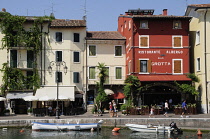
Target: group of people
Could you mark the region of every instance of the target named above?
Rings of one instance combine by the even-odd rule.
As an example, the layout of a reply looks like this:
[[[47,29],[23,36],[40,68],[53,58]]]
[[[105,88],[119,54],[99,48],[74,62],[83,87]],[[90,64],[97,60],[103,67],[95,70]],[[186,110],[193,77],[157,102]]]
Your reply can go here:
[[[182,117],[186,114],[187,110],[187,106],[186,101],[185,99],[182,103],[182,112],[181,117],[184,118]],[[169,107],[168,100],[166,100],[164,105],[165,107],[164,106],[165,113],[163,115],[166,117],[168,117],[168,113]],[[152,106],[150,110],[149,118],[150,117],[154,117],[154,112],[155,108]],[[172,103],[172,99],[169,100],[170,106]]]
[[[109,111],[110,117],[114,117],[114,116],[118,117],[117,112],[117,105],[113,99],[112,102],[109,102]]]

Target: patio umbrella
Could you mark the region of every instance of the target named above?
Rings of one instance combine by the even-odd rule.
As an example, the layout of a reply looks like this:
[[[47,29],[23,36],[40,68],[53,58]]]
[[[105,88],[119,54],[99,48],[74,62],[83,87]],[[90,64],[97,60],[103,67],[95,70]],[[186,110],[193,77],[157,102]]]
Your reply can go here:
[[[125,97],[124,93],[119,92],[117,93],[116,93],[112,95],[111,96],[112,99],[124,99]]]
[[[1,97],[0,96],[0,101],[5,101],[6,99],[7,98]]]
[[[110,89],[105,89],[104,91],[107,95],[111,95],[115,93]]]

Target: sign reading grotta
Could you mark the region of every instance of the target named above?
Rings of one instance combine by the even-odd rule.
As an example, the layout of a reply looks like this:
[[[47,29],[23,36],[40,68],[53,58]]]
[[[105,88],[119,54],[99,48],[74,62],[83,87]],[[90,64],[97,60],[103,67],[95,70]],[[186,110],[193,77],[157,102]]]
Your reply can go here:
[[[183,50],[141,50],[143,51],[138,51],[139,54],[183,54]]]
[[[170,66],[172,64],[169,62],[152,62],[152,66]]]

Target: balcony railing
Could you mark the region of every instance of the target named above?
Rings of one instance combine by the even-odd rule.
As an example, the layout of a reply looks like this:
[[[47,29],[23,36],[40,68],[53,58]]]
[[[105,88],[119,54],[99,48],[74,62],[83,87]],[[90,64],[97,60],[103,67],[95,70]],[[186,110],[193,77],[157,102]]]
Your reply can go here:
[[[120,84],[118,85],[124,84],[124,82],[126,78],[126,76],[122,76],[122,78],[120,79],[116,79],[116,77],[114,76],[109,76],[106,80],[104,84],[107,85],[116,84]],[[89,79],[88,77],[88,82],[89,86],[90,84],[94,84],[95,85],[98,81],[99,83],[99,78],[98,77],[95,79]]]
[[[10,67],[13,68],[22,68],[23,69],[34,68],[35,63],[33,62],[35,61],[29,60],[28,61],[22,60],[18,60],[20,61],[15,60],[11,60],[10,63]]]

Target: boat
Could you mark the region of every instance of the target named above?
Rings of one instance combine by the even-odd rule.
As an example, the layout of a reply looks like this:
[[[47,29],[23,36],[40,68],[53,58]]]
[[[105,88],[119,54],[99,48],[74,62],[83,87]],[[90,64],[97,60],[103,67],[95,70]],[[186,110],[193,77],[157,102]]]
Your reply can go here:
[[[36,122],[32,122],[32,131],[80,131],[82,130],[101,129],[101,125],[103,124],[103,120],[101,120],[97,123],[78,123],[74,124],[70,123],[48,123]]]
[[[172,133],[170,132],[174,129],[169,126],[160,126],[162,125],[155,126],[151,124],[146,125],[134,124],[126,124],[124,125],[130,129],[130,130],[140,132],[149,132],[164,133]]]

